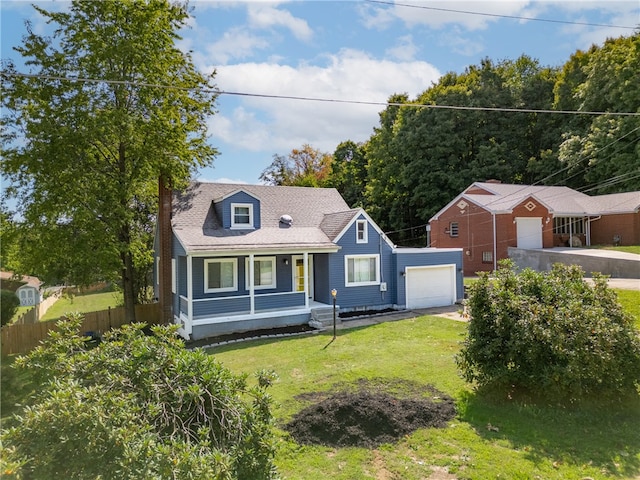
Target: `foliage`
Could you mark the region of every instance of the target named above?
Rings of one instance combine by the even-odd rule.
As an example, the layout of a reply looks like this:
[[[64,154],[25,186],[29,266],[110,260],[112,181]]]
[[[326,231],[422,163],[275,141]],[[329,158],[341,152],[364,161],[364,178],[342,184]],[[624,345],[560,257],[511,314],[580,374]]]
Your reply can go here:
[[[14,292],[7,290],[2,289],[0,292],[0,325],[4,326],[10,321],[15,314],[20,304],[20,300],[19,299]]]
[[[80,318],[58,323],[58,331],[53,333],[44,345],[16,361],[17,366],[30,370],[40,381],[42,386],[21,416],[17,425],[2,433],[7,460],[21,465],[20,473],[27,478],[88,478],[155,479],[159,478],[266,479],[274,475],[272,460],[274,449],[271,430],[270,396],[265,392],[273,379],[273,373],[259,372],[256,386],[249,387],[246,376],[236,376],[201,350],[186,350],[172,327],[152,327],[150,335],[145,335],[142,324],[133,324],[107,334],[97,347],[90,349],[78,332]]]
[[[56,29],[51,38],[37,34],[28,24],[23,44],[15,49],[30,70],[24,77],[9,60],[2,65],[2,174],[8,181],[7,195],[16,198],[21,219],[19,245],[24,269],[50,283],[64,282],[85,286],[95,281],[118,280],[122,287],[129,320],[133,319],[137,292],[146,288],[152,263],[153,224],[157,207],[157,188],[159,176],[178,186],[187,181],[197,168],[209,164],[217,152],[207,142],[207,117],[214,112],[215,95],[212,75],[199,74],[190,56],[176,47],[177,31],[189,23],[187,5],[167,0],[102,2],[75,0],[66,12],[51,12],[34,5],[38,13]]]
[[[469,306],[470,319],[467,337],[457,358],[457,364],[464,378],[480,387],[491,387],[524,389],[545,398],[573,400],[599,395],[612,398],[635,393],[640,385],[640,335],[630,315],[624,312],[614,292],[607,287],[606,277],[595,274],[593,287],[583,281],[583,270],[577,266],[554,265],[550,272],[537,272],[527,269],[517,274],[512,261],[503,261],[492,279],[486,272],[470,287]]]
[[[332,158],[329,154],[323,153],[313,148],[306,143],[301,149],[293,149],[287,157],[280,155],[274,155],[274,161],[260,174],[260,180],[270,185],[306,186],[313,187],[322,187],[326,185],[327,179],[330,173]]]
[[[364,206],[365,201],[364,196],[367,174],[367,159],[363,144],[357,144],[351,141],[347,141],[339,144],[333,155],[333,160],[331,164],[331,174],[329,178],[329,185],[337,189],[349,206],[353,208]]]
[[[640,171],[637,166],[640,153],[639,138],[640,121],[637,116],[620,116],[604,114],[585,118],[578,124],[570,124],[565,134],[565,139],[560,148],[560,159],[580,184],[593,186],[589,191],[601,194],[640,190]],[[580,61],[579,82],[567,82],[570,86],[558,91],[559,101],[572,102],[575,109],[596,112],[638,112],[640,85],[636,80],[640,65],[640,32],[630,36],[607,40],[601,47],[594,46],[587,53],[574,56],[574,62]]]
[[[494,62],[486,58],[478,65],[469,66],[462,74],[448,73],[411,102],[405,95],[392,96],[388,107],[380,116],[380,125],[365,146],[369,168],[367,183],[367,204],[372,215],[385,231],[403,230],[408,233],[393,236],[396,241],[407,243],[416,234],[412,230],[419,227],[424,237],[424,225],[435,213],[472,182],[494,179],[512,183],[536,181],[557,165],[557,147],[561,140],[561,124],[555,116],[539,116],[532,113],[509,113],[472,109],[478,107],[518,109],[550,109],[554,99],[553,89],[557,73],[554,69],[543,67],[529,57],[523,56],[517,59]],[[428,108],[434,105],[458,106],[464,109]],[[419,109],[415,105],[428,106]]]

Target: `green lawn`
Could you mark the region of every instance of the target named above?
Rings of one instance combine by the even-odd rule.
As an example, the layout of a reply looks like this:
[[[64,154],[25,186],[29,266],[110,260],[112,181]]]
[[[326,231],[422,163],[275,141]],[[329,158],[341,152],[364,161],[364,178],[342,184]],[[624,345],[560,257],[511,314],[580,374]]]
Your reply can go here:
[[[597,246],[594,248],[599,248],[603,249],[612,250],[623,252],[631,253],[640,255],[640,246],[636,245],[637,246],[620,246],[616,247],[612,246]]]
[[[443,479],[631,479],[640,477],[640,401],[614,407],[582,406],[563,407],[526,403],[505,398],[492,400],[478,395],[458,376],[453,358],[466,331],[466,324],[439,317],[426,316],[417,318],[339,331],[335,342],[330,343],[331,333],[238,343],[210,349],[210,353],[233,371],[251,373],[264,368],[276,370],[280,378],[270,390],[275,402],[274,412],[278,426],[282,427],[296,413],[310,404],[309,393],[339,389],[360,379],[408,380],[424,385],[431,385],[456,399],[458,414],[445,429],[421,429],[393,444],[383,445],[375,449],[298,445],[279,427],[276,464],[283,479],[395,479],[412,480],[436,478]],[[12,359],[2,358],[2,425],[9,425],[8,416],[18,410],[27,393],[34,388],[29,379],[9,367]],[[621,302],[640,321],[640,313],[634,299],[635,292],[617,291]],[[438,471],[441,476],[430,476]]]
[[[309,405],[310,392],[333,390],[361,379],[401,379],[432,385],[457,399],[458,415],[446,429],[422,429],[394,444],[384,445],[376,449],[303,446],[297,444],[279,428],[279,445],[276,462],[283,479],[364,479],[369,478],[428,479],[433,472],[446,470],[453,476],[434,478],[505,479],[603,479],[608,478],[627,479],[640,477],[640,401],[614,407],[596,406],[567,407],[529,404],[507,399],[489,399],[476,395],[458,375],[453,358],[465,333],[466,324],[438,317],[427,316],[366,327],[339,331],[337,340],[330,344],[331,334],[321,334],[284,339],[255,341],[212,348],[209,352],[235,372],[251,373],[263,368],[276,370],[280,378],[270,390],[276,405],[274,411],[278,424],[281,428],[297,412]],[[623,294],[620,301],[628,306]]]
[[[104,310],[122,305],[123,301],[121,293],[113,291],[103,291],[95,293],[91,293],[69,296],[63,296],[49,308],[41,320],[42,321],[57,319],[69,312],[79,312],[84,313]]]

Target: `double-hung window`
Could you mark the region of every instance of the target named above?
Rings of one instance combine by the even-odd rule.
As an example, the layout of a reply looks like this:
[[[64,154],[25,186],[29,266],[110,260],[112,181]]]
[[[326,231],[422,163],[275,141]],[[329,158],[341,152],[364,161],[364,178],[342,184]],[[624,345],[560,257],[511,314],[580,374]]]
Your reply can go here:
[[[205,272],[205,293],[212,293],[233,291],[237,291],[237,259],[232,258],[228,259],[211,259],[205,260],[204,268]]]
[[[367,243],[368,239],[367,224],[367,220],[357,220],[356,225],[356,243]]]
[[[253,218],[253,204],[239,204],[235,203],[231,205],[231,228],[245,228],[249,229],[254,227]]]
[[[276,263],[276,257],[261,257],[257,258],[254,258],[254,268],[253,272],[254,286],[255,289],[259,289],[276,288],[276,271],[275,267]],[[247,259],[245,264],[247,273],[246,278],[246,288],[249,289],[249,259]]]
[[[352,255],[345,257],[345,286],[358,286],[380,284],[379,255]]]

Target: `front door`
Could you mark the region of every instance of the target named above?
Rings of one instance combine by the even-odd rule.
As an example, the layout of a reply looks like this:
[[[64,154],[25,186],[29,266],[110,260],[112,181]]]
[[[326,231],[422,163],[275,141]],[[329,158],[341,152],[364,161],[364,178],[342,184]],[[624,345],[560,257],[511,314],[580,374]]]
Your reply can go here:
[[[299,292],[304,291],[305,287],[304,282],[304,260],[303,256],[293,256],[293,276],[294,282],[293,287],[295,291]],[[309,298],[313,299],[313,255],[308,255],[308,270],[307,274],[308,294]]]

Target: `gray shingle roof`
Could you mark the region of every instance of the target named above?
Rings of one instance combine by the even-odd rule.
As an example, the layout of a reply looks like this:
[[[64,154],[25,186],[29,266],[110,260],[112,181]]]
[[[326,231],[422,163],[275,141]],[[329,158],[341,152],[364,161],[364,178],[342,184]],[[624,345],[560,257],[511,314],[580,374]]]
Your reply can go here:
[[[640,192],[632,192],[608,195],[590,196],[564,186],[536,186],[475,182],[474,185],[493,193],[495,195],[464,195],[469,199],[491,211],[497,212],[510,210],[529,197],[534,197],[547,206],[554,215],[597,215],[609,213],[623,213],[637,211],[640,206]]]
[[[299,249],[336,249],[333,239],[359,211],[350,209],[337,190],[326,188],[228,184],[196,182],[190,185],[185,191],[174,195],[172,223],[173,230],[183,246],[190,252],[241,250]],[[245,191],[260,200],[261,228],[253,230],[233,230],[223,229],[213,206],[213,200],[219,200],[238,191]],[[286,214],[293,218],[292,227],[286,227],[280,223],[281,216]]]

